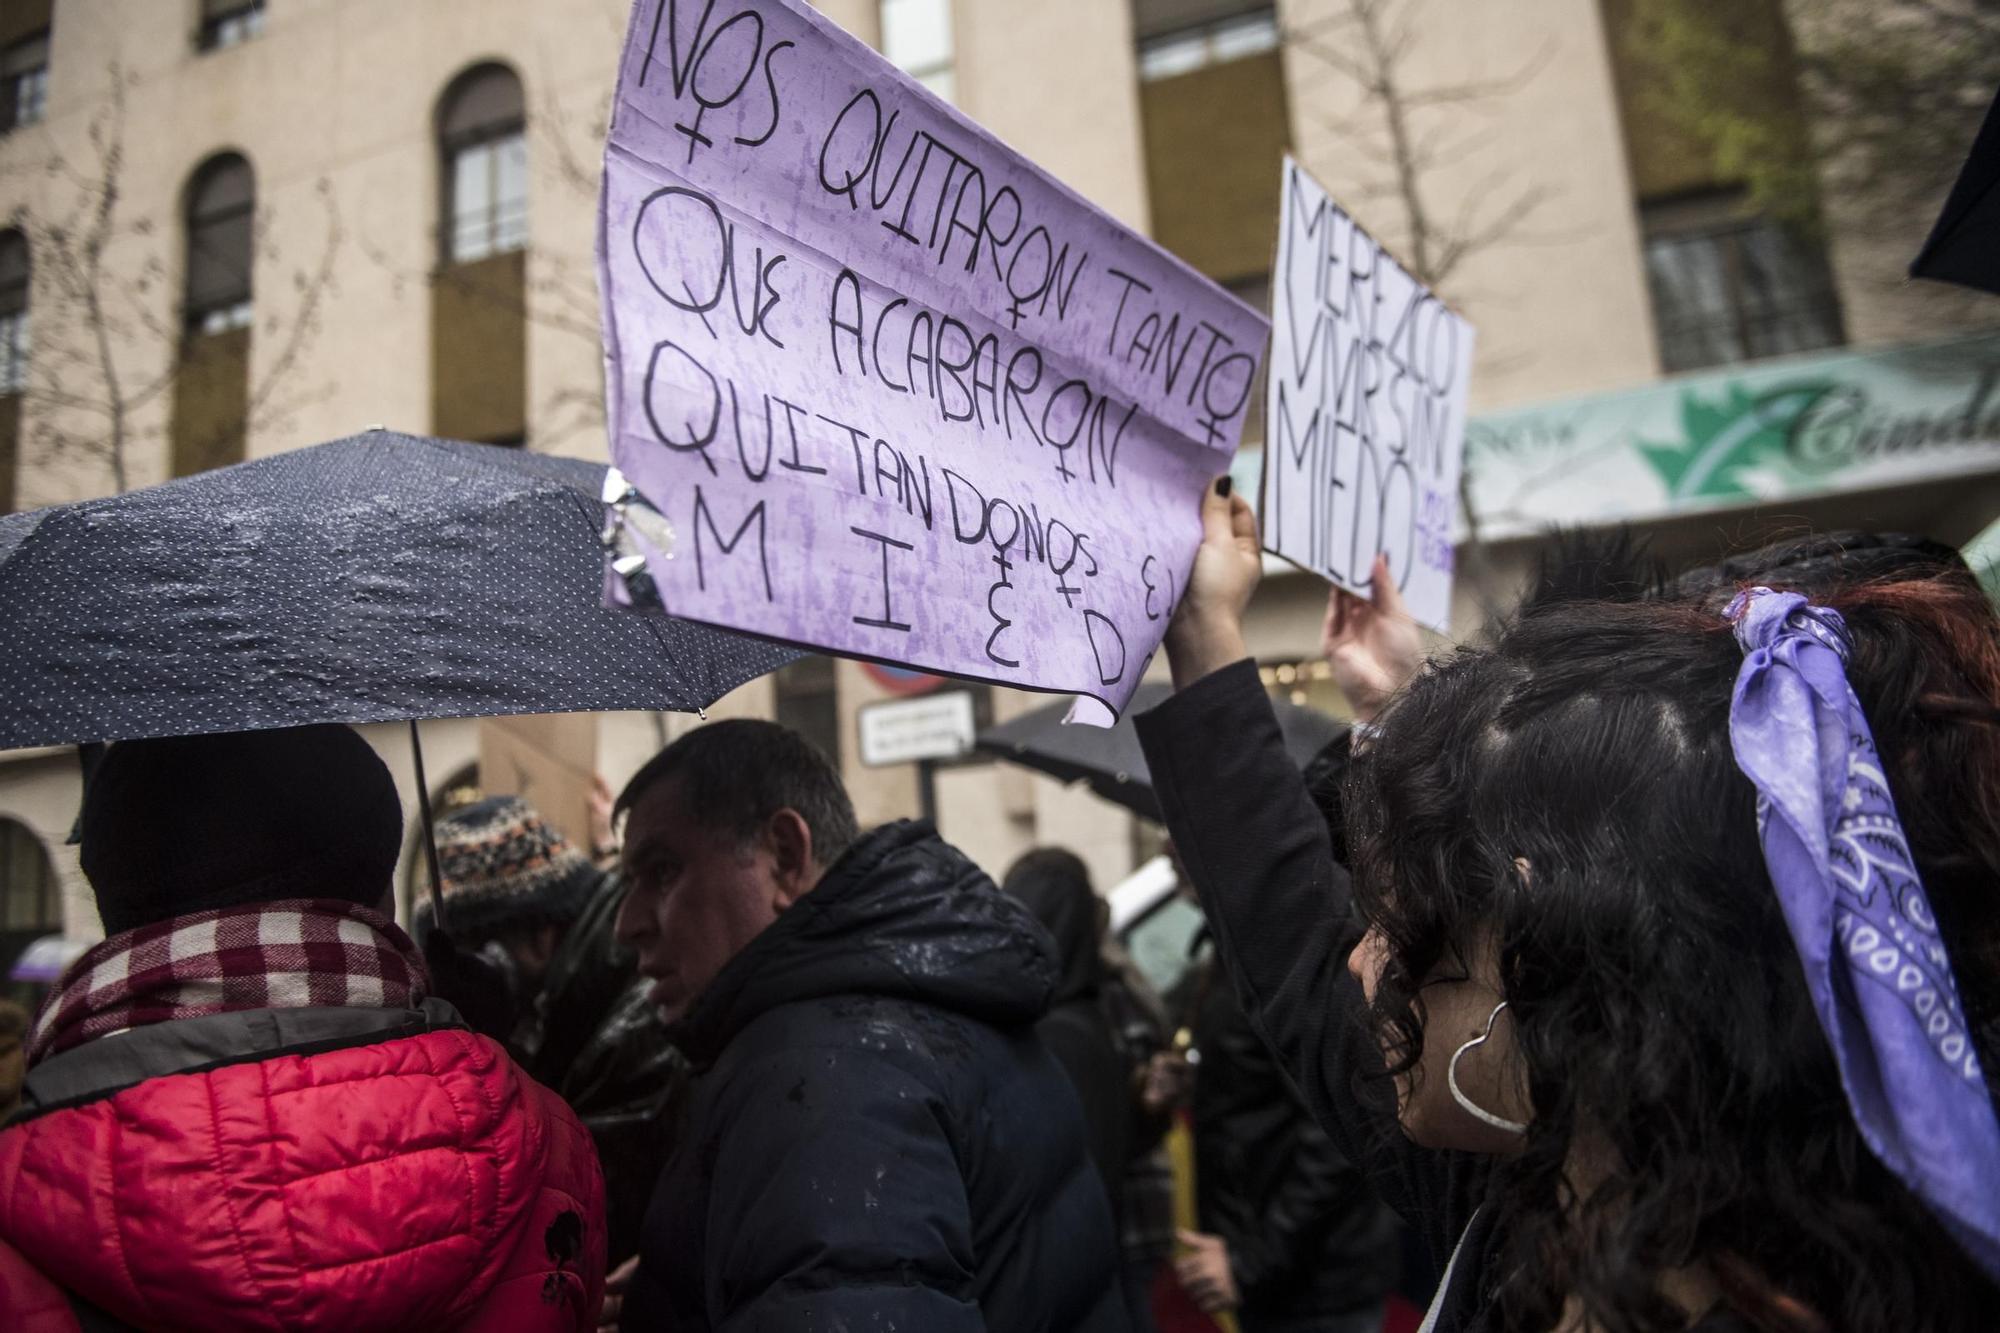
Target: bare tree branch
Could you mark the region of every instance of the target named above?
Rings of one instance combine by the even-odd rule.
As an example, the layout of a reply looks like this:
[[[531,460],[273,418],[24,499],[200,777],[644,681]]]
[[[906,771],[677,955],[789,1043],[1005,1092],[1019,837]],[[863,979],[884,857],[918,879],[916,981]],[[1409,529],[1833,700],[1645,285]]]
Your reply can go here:
[[[532,247],[525,258],[525,279],[518,289],[461,274],[448,265],[413,269],[363,233],[357,242],[363,255],[390,279],[397,300],[413,289],[429,290],[439,286],[493,312],[585,343],[594,354],[601,347],[602,331],[594,256],[572,256],[544,247]],[[595,202],[602,165],[578,150],[578,145],[603,142],[611,106],[608,92],[594,103],[580,129],[577,116],[551,91],[540,102],[530,123],[532,159],[553,165],[551,177],[566,193]],[[590,387],[565,386],[552,391],[536,408],[537,441],[551,444],[585,432],[602,430],[606,422],[600,356],[589,358],[598,369]],[[552,90],[557,82],[551,76],[538,80],[541,87]]]
[[[1434,289],[1448,280],[1475,254],[1519,239],[1524,224],[1554,195],[1534,182],[1498,193],[1504,202],[1491,206],[1497,187],[1489,181],[1476,186],[1451,222],[1442,222],[1432,202],[1436,173],[1474,156],[1491,137],[1487,130],[1466,131],[1463,118],[1485,112],[1530,84],[1554,58],[1554,44],[1546,43],[1506,76],[1413,87],[1404,75],[1407,64],[1422,39],[1424,0],[1342,0],[1330,14],[1285,27],[1280,38],[1347,82],[1359,96],[1360,106],[1353,115],[1315,117],[1341,137],[1347,150],[1386,169],[1384,177],[1362,179],[1342,193],[1349,200],[1394,198],[1400,206],[1406,259],[1413,275]]]
[[[187,338],[178,303],[165,297],[169,268],[160,253],[160,228],[151,216],[129,217],[125,199],[127,94],[134,77],[115,64],[110,69],[109,94],[87,124],[84,152],[70,153],[47,130],[51,151],[44,170],[68,200],[45,210],[21,209],[15,220],[29,236],[45,298],[37,303],[38,338],[23,396],[29,438],[50,456],[84,459],[105,468],[115,491],[123,493],[133,482],[135,449],[165,437],[157,408],[178,389],[187,361]],[[267,322],[263,334],[282,340],[261,379],[247,391],[244,413],[221,429],[241,436],[270,423],[277,389],[301,370],[307,346],[317,333],[324,294],[330,286],[341,235],[329,185],[319,188],[330,209],[328,247],[310,278],[301,277],[299,311],[293,319]],[[261,253],[270,268],[278,258],[267,242]]]
[[[326,241],[315,269],[293,275],[299,301],[297,310],[287,327],[272,330],[282,335],[277,353],[266,362],[262,376],[252,385],[245,414],[248,421],[259,421],[272,412],[277,393],[292,380],[321,329],[325,299],[335,290],[336,261],[344,234],[338,203],[331,182],[322,176],[314,187],[327,213]]]

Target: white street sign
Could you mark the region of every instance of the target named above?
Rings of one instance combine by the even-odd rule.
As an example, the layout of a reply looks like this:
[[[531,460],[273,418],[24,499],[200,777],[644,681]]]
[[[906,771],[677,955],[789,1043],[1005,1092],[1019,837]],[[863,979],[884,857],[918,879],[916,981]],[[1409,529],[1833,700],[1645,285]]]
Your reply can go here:
[[[864,706],[857,714],[862,762],[869,767],[958,757],[972,750],[975,734],[974,700],[968,691],[958,690]]]

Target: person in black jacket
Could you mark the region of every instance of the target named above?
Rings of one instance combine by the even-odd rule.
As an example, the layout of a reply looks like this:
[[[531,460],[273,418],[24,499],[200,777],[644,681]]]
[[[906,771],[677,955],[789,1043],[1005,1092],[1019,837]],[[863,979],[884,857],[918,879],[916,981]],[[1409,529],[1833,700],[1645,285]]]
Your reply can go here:
[[[1213,954],[1198,965],[1187,985],[1190,1030],[1197,1055],[1191,1101],[1200,1233],[1184,1236],[1191,1249],[1177,1263],[1182,1284],[1205,1310],[1235,1309],[1242,1333],[1374,1333],[1382,1325],[1383,1301],[1397,1274],[1398,1241],[1392,1216],[1315,1122],[1251,1024]]]
[[[615,938],[615,922],[625,892],[618,876],[598,870],[528,803],[516,796],[494,796],[456,810],[437,821],[435,836],[448,926],[454,939],[511,981],[506,1032],[494,1033],[535,1079],[564,1098],[590,1131],[606,1174],[608,1261],[615,1266],[633,1254],[652,1183],[666,1158],[671,1127],[687,1081],[686,1061],[667,1041],[665,1026],[650,1002],[634,953]],[[447,998],[491,1005],[493,982],[483,976],[440,991]],[[433,917],[428,895],[418,905],[426,923]],[[469,987],[490,993],[466,997]]]
[[[1254,518],[1223,482],[1203,506],[1204,542],[1166,644],[1178,694],[1137,723],[1166,822],[1197,884],[1250,1017],[1331,1137],[1424,1237],[1445,1270],[1426,1333],[1538,1333],[1579,1328],[1870,1333],[1987,1328],[2000,1291],[1934,1211],[1863,1142],[1759,851],[1754,789],[1735,767],[1726,725],[1743,652],[1712,602],[1559,604],[1525,613],[1486,651],[1467,650],[1416,679],[1367,740],[1347,781],[1349,841],[1366,874],[1358,895],[1292,762],[1242,640],[1240,615],[1262,567]],[[1871,714],[1891,783],[1929,798],[1910,807],[1911,850],[1965,982],[1974,1034],[2000,951],[1989,903],[2000,833],[1982,802],[2000,773],[1989,731],[1999,691],[1993,611],[1962,569],[1855,587],[1836,578],[1812,591],[1845,607],[1853,689]]]
[[[1037,1025],[1037,1034],[1068,1075],[1081,1100],[1093,1161],[1104,1182],[1115,1220],[1122,1222],[1121,1194],[1124,1175],[1138,1135],[1138,1109],[1133,1067],[1123,1056],[1103,1001],[1106,966],[1101,955],[1098,902],[1084,863],[1075,854],[1059,848],[1039,848],[1025,854],[1010,867],[1001,881],[1005,893],[1021,901],[1050,933],[1057,948],[1058,978],[1051,1008]]]
[[[916,1333],[1125,1333],[1110,1207],[1089,1155],[1076,1092],[1033,1029],[1049,1008],[1058,973],[1048,933],[925,822],[897,822],[860,837],[849,799],[828,762],[799,735],[771,723],[735,719],[692,730],[643,767],[618,799],[627,819],[623,866],[632,890],[618,922],[695,1072],[687,1120],[655,1193],[619,1315],[628,1331],[903,1329]]]

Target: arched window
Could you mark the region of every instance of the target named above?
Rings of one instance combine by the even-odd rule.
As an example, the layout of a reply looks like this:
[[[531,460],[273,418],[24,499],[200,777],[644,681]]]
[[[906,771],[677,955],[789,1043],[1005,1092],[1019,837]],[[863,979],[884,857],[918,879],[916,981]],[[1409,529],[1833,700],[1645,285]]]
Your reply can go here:
[[[23,956],[36,941],[63,930],[59,881],[45,846],[31,829],[13,820],[0,817],[0,996],[32,1008],[40,996],[34,983],[50,981],[70,956],[59,948],[40,959],[27,959]]]
[[[0,931],[44,932],[62,928],[60,895],[56,874],[41,840],[24,824],[0,817]]]
[[[456,78],[441,100],[438,122],[443,188],[441,244],[445,264],[469,263],[497,254],[524,249],[527,243],[528,183],[524,101],[520,80],[502,65],[477,66]]]
[[[187,195],[187,252],[184,302],[186,325],[190,333],[211,334],[249,326],[251,319],[254,246],[255,183],[250,166],[242,156],[230,152],[210,158],[193,176]]]
[[[0,231],[0,396],[20,394],[25,388],[29,354],[29,295],[31,274],[29,248],[26,238],[17,230]]]

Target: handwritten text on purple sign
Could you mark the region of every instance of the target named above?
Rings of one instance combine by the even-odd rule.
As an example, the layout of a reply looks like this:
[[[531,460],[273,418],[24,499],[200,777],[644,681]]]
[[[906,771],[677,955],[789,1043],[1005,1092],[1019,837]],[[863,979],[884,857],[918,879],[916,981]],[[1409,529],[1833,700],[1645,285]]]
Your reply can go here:
[[[1093,698],[1095,721],[1124,705],[1163,633],[1199,538],[1197,495],[1226,466],[1242,427],[1267,327],[1260,316],[1050,178],[805,6],[784,0],[639,0],[627,42],[607,157],[600,240],[614,461],[675,530],[674,550],[649,568],[670,612],[851,655]]]

